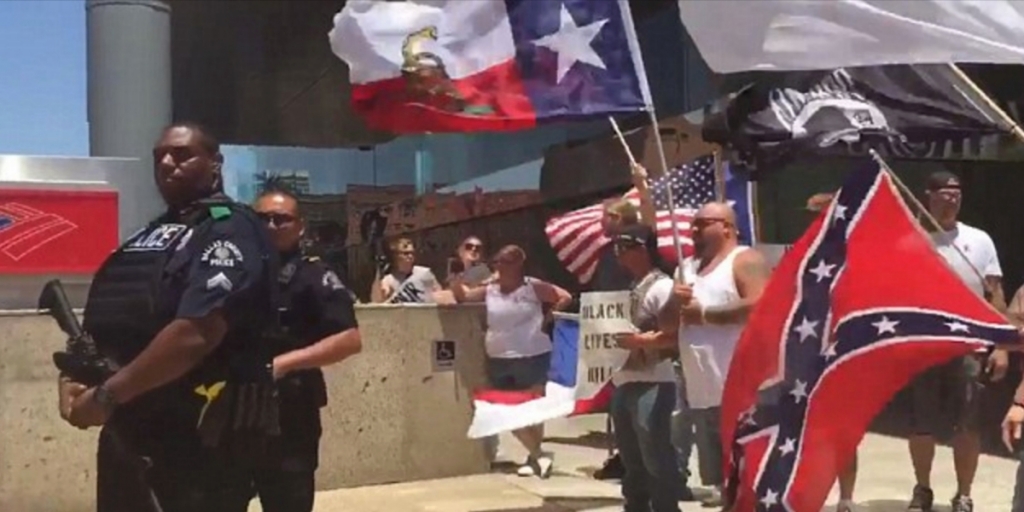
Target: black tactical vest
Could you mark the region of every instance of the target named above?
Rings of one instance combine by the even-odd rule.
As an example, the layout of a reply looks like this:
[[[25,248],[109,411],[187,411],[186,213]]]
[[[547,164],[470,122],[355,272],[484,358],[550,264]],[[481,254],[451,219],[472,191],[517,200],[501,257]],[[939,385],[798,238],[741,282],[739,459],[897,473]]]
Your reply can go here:
[[[315,258],[294,255],[282,263],[278,281],[280,287],[278,333],[274,338],[275,353],[279,354],[309,346],[331,334],[318,327],[319,319],[316,314],[316,304],[306,304],[312,297],[302,295],[303,284],[295,279],[304,267],[318,265]],[[302,406],[324,407],[327,403],[327,393],[323,373],[319,368],[294,372],[285,377],[279,384],[283,407]]]
[[[94,276],[85,309],[83,327],[95,339],[100,352],[123,366],[135,358],[161,330],[175,318],[182,290],[173,290],[171,285],[181,280],[187,271],[194,248],[189,246],[191,241],[204,239],[207,232],[219,219],[234,214],[242,215],[256,223],[258,219],[248,208],[223,196],[216,196],[201,202],[193,212],[179,219],[166,215],[158,218],[126,242],[106,260]],[[194,374],[205,373],[210,366],[227,366],[229,348],[222,345]],[[277,289],[270,285],[271,295],[264,318],[275,318]],[[268,272],[277,272],[276,263]],[[259,346],[250,346],[254,350],[259,350]],[[269,246],[269,238],[263,241]]]

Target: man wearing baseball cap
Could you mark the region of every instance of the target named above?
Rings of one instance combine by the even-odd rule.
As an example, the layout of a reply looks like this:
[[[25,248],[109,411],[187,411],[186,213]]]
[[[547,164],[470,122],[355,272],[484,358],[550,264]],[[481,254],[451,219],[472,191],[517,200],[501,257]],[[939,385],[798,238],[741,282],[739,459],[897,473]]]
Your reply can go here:
[[[952,500],[952,512],[973,512],[973,504],[970,495],[980,452],[980,442],[977,430],[979,396],[986,383],[1003,379],[1008,363],[1007,353],[1001,349],[988,353],[976,353],[930,369],[918,377],[911,385],[913,403],[911,416],[913,429],[909,445],[916,481],[908,511],[932,511],[934,494],[931,488],[930,473],[935,451],[935,429],[943,421],[942,410],[954,412],[952,448],[958,488]],[[977,294],[984,297],[999,311],[1005,311],[1006,307],[1001,284],[1002,273],[993,240],[986,232],[957,220],[962,200],[961,179],[947,170],[932,173],[926,180],[926,206],[941,228],[935,231],[931,222],[926,222],[936,248],[956,274]]]
[[[617,339],[620,346],[630,351],[624,365],[613,373],[614,388],[610,410],[616,442],[625,472],[621,482],[621,491],[625,501],[625,512],[679,512],[681,470],[671,440],[671,417],[676,404],[676,379],[669,353],[674,347],[677,327],[666,327],[663,311],[670,306],[673,281],[660,267],[664,266],[657,249],[657,236],[650,226],[642,224],[622,226],[612,237],[613,249],[619,263],[632,279],[629,314],[637,332],[620,334]]]

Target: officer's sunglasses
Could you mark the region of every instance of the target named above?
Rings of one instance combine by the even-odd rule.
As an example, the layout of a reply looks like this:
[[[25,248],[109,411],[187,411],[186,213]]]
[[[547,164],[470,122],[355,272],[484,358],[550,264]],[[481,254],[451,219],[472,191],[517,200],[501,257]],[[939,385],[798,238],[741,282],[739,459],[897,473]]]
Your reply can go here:
[[[276,227],[286,226],[296,221],[296,217],[290,214],[261,212],[257,215],[264,221]]]

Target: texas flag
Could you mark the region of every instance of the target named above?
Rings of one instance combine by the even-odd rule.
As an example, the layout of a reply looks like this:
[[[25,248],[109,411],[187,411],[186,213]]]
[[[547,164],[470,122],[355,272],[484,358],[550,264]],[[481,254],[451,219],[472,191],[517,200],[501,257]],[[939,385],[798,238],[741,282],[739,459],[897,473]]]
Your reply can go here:
[[[609,405],[613,387],[610,381],[591,396],[579,396],[577,381],[579,358],[579,327],[578,316],[557,313],[553,331],[551,363],[544,395],[535,395],[528,391],[506,391],[482,388],[474,393],[474,415],[467,436],[471,438],[480,438],[537,424],[553,419],[568,416],[604,412]]]
[[[651,101],[638,42],[627,0],[413,0],[405,2],[350,0],[336,17],[329,37],[333,52],[348,64],[352,106],[375,128],[400,133],[490,131],[526,130],[539,123],[645,110]]]

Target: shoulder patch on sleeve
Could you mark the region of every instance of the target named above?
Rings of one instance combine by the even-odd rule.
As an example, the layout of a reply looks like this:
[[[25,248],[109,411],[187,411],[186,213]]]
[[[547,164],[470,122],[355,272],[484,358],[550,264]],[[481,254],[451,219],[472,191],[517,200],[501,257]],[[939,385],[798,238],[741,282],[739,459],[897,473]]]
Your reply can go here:
[[[324,287],[334,290],[341,290],[345,289],[345,287],[338,276],[332,271],[329,270],[325,271],[322,279],[322,283]]]
[[[235,244],[228,240],[215,240],[205,247],[201,255],[201,261],[207,265],[213,267],[234,267],[245,260],[241,251]]]
[[[230,217],[232,212],[230,208],[226,206],[211,206],[209,209],[211,217],[215,220],[221,220]]]

